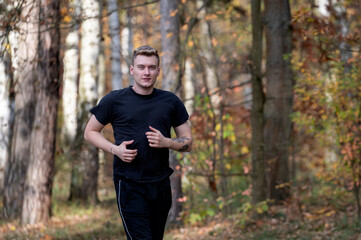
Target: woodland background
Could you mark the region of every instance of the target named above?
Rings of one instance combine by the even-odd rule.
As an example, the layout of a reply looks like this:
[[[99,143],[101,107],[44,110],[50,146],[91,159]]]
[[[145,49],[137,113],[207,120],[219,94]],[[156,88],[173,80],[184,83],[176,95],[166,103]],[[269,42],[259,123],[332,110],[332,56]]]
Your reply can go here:
[[[133,85],[128,71],[132,49],[147,43],[161,52],[161,74],[156,86],[176,93],[184,102],[189,112],[194,141],[192,153],[170,153],[170,164],[175,171],[172,176],[173,204],[169,217],[165,239],[360,239],[361,204],[360,200],[361,158],[361,77],[360,58],[361,2],[357,0],[165,0],[145,1],[99,0],[3,0],[0,4],[0,188],[1,202],[0,235],[5,239],[123,239],[123,230],[115,202],[112,179],[112,156],[84,143],[83,130],[90,115],[89,110],[109,91]],[[112,126],[107,126],[102,132],[112,141]]]

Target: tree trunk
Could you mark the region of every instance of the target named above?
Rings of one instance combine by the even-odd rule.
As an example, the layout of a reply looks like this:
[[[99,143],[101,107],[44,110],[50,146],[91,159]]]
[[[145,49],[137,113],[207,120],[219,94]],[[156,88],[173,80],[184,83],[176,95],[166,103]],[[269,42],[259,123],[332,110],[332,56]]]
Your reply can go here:
[[[224,123],[223,119],[224,109],[224,105],[223,101],[220,101],[219,110],[218,120],[220,127],[219,134],[218,132],[219,138],[220,139],[216,142],[219,146],[219,168],[221,176],[220,179],[220,185],[222,193],[224,203],[223,212],[226,216],[230,214],[231,212],[229,204],[226,203],[229,197],[228,196],[228,183],[227,179],[225,166],[224,161],[224,150],[225,146],[224,141]]]
[[[213,132],[218,122],[222,131],[223,129],[222,113],[224,105],[222,101],[224,99],[222,96],[224,92],[215,93],[221,87],[221,83],[219,75],[217,71],[217,62],[212,39],[213,38],[211,22],[207,18],[207,6],[210,2],[206,0],[197,0],[196,3],[198,9],[200,9],[199,13],[201,38],[201,57],[203,58],[204,66],[204,71],[206,79],[205,84],[210,102],[211,110],[213,114],[211,116],[213,125],[211,130]],[[222,196],[226,201],[228,194],[228,181],[226,176],[226,172],[224,160],[224,155],[223,132],[219,131],[213,138],[213,145],[219,147],[214,147],[211,159],[213,167],[211,175],[209,178],[209,184],[212,190],[213,197],[217,200],[218,196],[215,174],[218,168],[220,175],[220,187]],[[223,209],[223,214],[228,215],[229,211],[228,204]]]
[[[126,23],[123,29],[122,30],[121,37],[122,45],[121,43],[122,49],[122,54],[124,60],[126,60],[122,62],[122,66],[123,76],[126,76],[128,81],[128,85],[132,85],[134,84],[134,80],[132,75],[128,74],[129,68],[130,63],[131,65],[131,59],[133,48],[133,37],[132,16],[132,10],[128,9],[124,15],[124,22]]]
[[[100,99],[106,95],[106,71],[105,54],[105,50],[104,41],[99,41],[99,45],[98,64],[98,72],[97,93],[97,98]],[[103,28],[104,30],[104,25],[102,20],[99,20],[99,36],[103,36],[104,35]],[[99,13],[103,13],[103,0],[98,0],[99,2]],[[102,156],[104,155],[103,153],[105,152],[101,151],[102,152]],[[98,148],[98,154],[100,150]],[[120,37],[117,39],[120,40]],[[120,55],[120,51],[119,49],[119,53]],[[122,81],[122,80],[123,79],[119,80]]]
[[[11,109],[12,101],[11,97],[12,85],[12,76],[9,70],[11,67],[11,62],[9,52],[4,48],[0,45],[0,110],[1,108],[0,115],[0,170],[0,196],[3,196],[4,191],[5,171],[9,156],[11,128],[11,116],[12,112]],[[0,35],[4,33],[0,29]]]
[[[62,95],[63,119],[64,123],[62,127],[62,145],[64,149],[64,153],[67,159],[75,159],[77,146],[75,141],[77,126],[77,100],[78,90],[79,68],[79,45],[80,41],[79,26],[80,25],[75,23],[69,32],[66,38],[65,47],[64,59],[63,60],[64,64],[63,85]],[[81,11],[80,6],[80,0],[75,0],[70,3],[73,10],[73,18],[76,22],[80,16]]]
[[[217,112],[216,108],[219,106],[220,98],[218,94],[212,94],[213,91],[220,87],[219,79],[217,79],[217,73],[215,67],[216,67],[214,63],[212,49],[212,43],[210,34],[211,32],[211,28],[210,24],[206,19],[207,9],[207,5],[206,7],[208,1],[204,0],[197,0],[196,3],[198,9],[200,9],[198,16],[200,20],[200,24],[201,46],[201,57],[204,59],[205,65],[206,81],[209,93],[210,91],[211,102],[214,108],[216,113]]]
[[[115,0],[108,0],[109,24],[109,32],[111,39],[111,59],[112,81],[112,89],[114,90],[123,88],[123,78],[121,58],[120,31],[120,27],[118,9],[117,1]]]
[[[262,61],[262,50],[263,32],[261,12],[261,0],[251,0],[252,16],[252,43],[251,62],[250,67],[252,75],[252,105],[251,116],[252,138],[251,144],[252,154],[252,203],[254,204],[266,200],[266,181],[265,174],[264,151],[264,141],[263,136],[264,124],[263,113],[264,111],[263,106],[265,99],[263,90],[261,65]]]
[[[176,92],[178,91],[180,86],[179,76],[180,66],[179,68],[180,41],[179,34],[180,28],[178,8],[178,0],[161,0],[161,27],[162,55],[161,61],[162,77],[162,88],[169,91]],[[171,179],[172,193],[172,206],[170,212],[168,221],[172,225],[180,223],[180,213],[182,210],[182,203],[178,201],[182,196],[182,184],[181,180],[182,176],[181,167],[174,153],[170,150],[170,166],[173,168],[174,172],[170,179]]]
[[[79,187],[78,190],[73,182],[80,182],[76,179],[80,178],[80,174],[77,174],[78,170],[75,166],[79,166],[78,161],[79,156],[78,151],[81,146],[81,140],[77,138],[78,121],[77,117],[78,99],[79,64],[80,60],[79,50],[80,40],[79,25],[77,23],[81,16],[81,4],[80,0],[75,0],[70,3],[70,6],[73,10],[73,18],[76,22],[70,30],[66,38],[66,49],[64,55],[63,93],[62,99],[63,103],[63,118],[64,123],[62,129],[62,138],[64,150],[67,159],[71,161],[72,170],[71,173],[71,179],[69,200],[73,197],[73,195],[81,192]]]
[[[87,142],[82,138],[86,123],[92,114],[88,111],[97,104],[98,92],[97,86],[99,74],[98,62],[100,39],[100,26],[99,22],[100,8],[98,0],[82,0],[83,18],[81,36],[80,78],[79,83],[79,91],[78,122],[82,124],[78,124],[77,138],[80,142],[81,146],[79,157],[73,167],[71,191],[70,200],[79,199],[93,204],[98,201],[97,192],[98,168],[99,168],[98,155],[98,149]]]
[[[265,22],[267,49],[267,91],[264,114],[265,120],[265,129],[264,133],[265,149],[265,159],[267,166],[267,174],[268,194],[269,198],[279,201],[287,199],[290,194],[289,171],[288,165],[290,142],[291,121],[290,114],[292,113],[293,87],[293,80],[290,63],[290,56],[292,48],[292,35],[290,9],[288,0],[265,0]]]
[[[172,205],[170,210],[169,215],[168,221],[171,226],[175,226],[180,224],[182,223],[181,219],[180,214],[183,209],[183,203],[184,202],[180,201],[183,197],[182,184],[182,167],[178,160],[177,161],[176,154],[172,151],[170,151],[169,162],[170,160],[170,167],[175,170],[174,171],[170,178],[171,182],[172,196]]]
[[[20,217],[23,201],[23,196],[26,171],[30,154],[31,132],[34,120],[35,100],[34,86],[37,79],[36,66],[38,39],[38,21],[39,9],[35,2],[29,0],[24,3],[21,15],[23,19],[27,19],[27,22],[21,22],[19,26],[18,44],[17,57],[18,74],[16,77],[14,117],[14,133],[11,140],[11,148],[9,160],[6,169],[5,175],[4,204],[3,213],[5,217],[12,219]]]
[[[179,63],[180,41],[179,34],[180,28],[178,8],[178,0],[170,0],[172,1],[161,0],[161,30],[162,52],[161,67],[162,65],[162,88],[169,91],[176,92],[180,86],[179,77]]]
[[[60,43],[60,32],[59,28],[60,16],[60,2],[42,0],[38,6],[41,25],[39,28],[39,45],[35,45],[38,49],[37,74],[35,115],[31,137],[31,143],[29,164],[27,170],[24,194],[24,199],[21,217],[21,222],[27,224],[33,224],[47,221],[50,215],[52,186],[53,179],[55,152],[55,147],[57,120],[57,110],[59,99],[59,90],[60,78],[59,69],[60,63],[59,59]]]
[[[206,150],[210,162],[209,167],[209,171],[207,177],[208,185],[212,195],[212,204],[217,206],[217,200],[219,196],[216,181],[216,147],[210,147],[212,146],[216,146],[216,136],[215,133],[212,137],[211,144],[207,145]],[[212,101],[206,102],[208,101],[204,100],[204,104],[210,105],[209,109],[211,113],[206,113],[207,120],[211,123],[206,125],[205,132],[208,133],[214,131],[216,125],[214,109]],[[199,56],[199,60],[202,73],[202,78],[203,84],[206,90],[205,91],[206,95],[205,99],[209,99],[211,99],[210,93],[207,82],[207,75],[204,61],[204,58]]]
[[[195,93],[195,89],[193,79],[193,74],[192,63],[190,58],[186,57],[185,62],[184,84],[184,93],[185,103],[184,103],[189,114],[190,115],[192,115],[193,111],[193,106],[194,102],[193,100]]]
[[[348,43],[346,38],[349,32],[349,28],[350,24],[349,20],[347,18],[347,10],[345,6],[344,7],[345,3],[343,0],[338,0],[340,1],[332,1],[332,6],[334,9],[336,16],[338,28],[338,32],[339,32],[342,39],[339,44],[339,48],[341,57],[341,62],[344,63],[345,68],[343,72],[348,73],[351,71],[351,64],[348,63],[348,61],[352,56],[352,52],[350,44]]]

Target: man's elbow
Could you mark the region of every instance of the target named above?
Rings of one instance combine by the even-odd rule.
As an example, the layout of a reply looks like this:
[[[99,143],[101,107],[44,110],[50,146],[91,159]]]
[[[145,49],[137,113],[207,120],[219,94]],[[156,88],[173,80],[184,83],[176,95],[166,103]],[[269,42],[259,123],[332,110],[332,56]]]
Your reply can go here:
[[[188,143],[188,147],[186,151],[189,152],[192,150],[192,138],[190,138],[190,142]]]
[[[89,142],[89,131],[85,130],[83,136],[85,140],[85,141]]]

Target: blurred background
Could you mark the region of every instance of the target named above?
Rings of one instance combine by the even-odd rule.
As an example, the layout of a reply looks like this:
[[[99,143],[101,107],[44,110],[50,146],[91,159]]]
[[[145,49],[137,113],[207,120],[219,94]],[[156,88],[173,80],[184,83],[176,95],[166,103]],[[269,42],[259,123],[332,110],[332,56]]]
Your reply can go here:
[[[161,57],[161,74],[155,87],[174,92],[184,101],[190,116],[193,138],[193,150],[189,153],[170,152],[170,165],[175,171],[171,177],[173,202],[168,221],[166,239],[358,239],[360,231],[361,206],[360,199],[361,157],[361,78],[360,57],[361,3],[357,0],[153,0],[124,1],[120,0],[3,0],[0,4],[0,185],[0,234],[6,239],[123,239],[124,233],[116,206],[112,175],[113,156],[97,149],[84,141],[83,132],[90,115],[89,111],[107,92],[134,84],[129,72],[133,49],[145,44],[157,48]],[[109,140],[113,141],[112,128],[108,124],[102,132]]]

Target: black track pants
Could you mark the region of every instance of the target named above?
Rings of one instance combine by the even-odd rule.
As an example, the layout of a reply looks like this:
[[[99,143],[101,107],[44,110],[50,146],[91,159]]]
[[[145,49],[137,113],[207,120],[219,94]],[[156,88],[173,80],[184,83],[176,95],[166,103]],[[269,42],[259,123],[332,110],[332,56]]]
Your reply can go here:
[[[139,183],[123,179],[115,179],[114,182],[117,199],[118,208],[123,222],[123,224],[128,240],[159,240],[163,239],[164,230],[167,218],[171,205],[171,190],[169,177],[164,180],[156,183]]]

